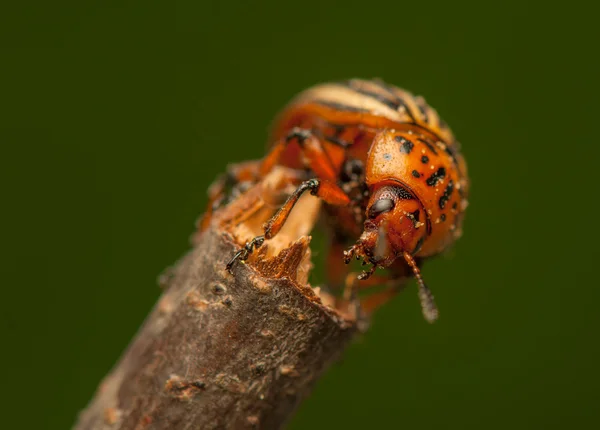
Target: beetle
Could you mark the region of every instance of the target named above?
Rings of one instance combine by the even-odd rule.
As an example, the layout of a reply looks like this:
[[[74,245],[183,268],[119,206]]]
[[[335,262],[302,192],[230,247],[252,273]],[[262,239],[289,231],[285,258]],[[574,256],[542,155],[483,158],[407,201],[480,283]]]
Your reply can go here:
[[[463,218],[467,203],[469,182],[466,163],[460,151],[460,146],[449,127],[423,98],[379,80],[350,79],[345,81],[321,84],[302,92],[285,107],[276,120],[272,130],[270,150],[264,158],[231,166],[225,176],[215,182],[209,192],[209,207],[200,227],[206,229],[213,211],[227,200],[225,189],[230,186],[234,196],[279,166],[287,167],[290,172],[288,181],[298,187],[264,226],[264,235],[254,238],[235,254],[227,267],[230,272],[236,261],[245,261],[255,249],[278,234],[300,196],[307,192],[322,199],[333,237],[328,259],[328,270],[331,283],[339,282],[345,264],[356,258],[371,266],[368,270],[349,276],[345,282],[353,298],[358,290],[382,283],[388,285],[387,289],[372,296],[364,305],[369,311],[386,302],[404,287],[406,279],[415,276],[424,317],[431,322],[437,318],[438,311],[431,292],[423,280],[420,269],[423,260],[443,252],[461,235]],[[387,275],[373,276],[377,268],[389,269]]]

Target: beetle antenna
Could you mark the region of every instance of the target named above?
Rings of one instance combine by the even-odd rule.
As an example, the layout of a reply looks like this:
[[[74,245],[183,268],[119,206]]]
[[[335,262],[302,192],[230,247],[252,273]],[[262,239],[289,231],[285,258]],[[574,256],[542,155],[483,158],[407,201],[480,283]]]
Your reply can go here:
[[[405,260],[412,270],[417,281],[419,290],[418,293],[421,304],[423,314],[426,320],[431,323],[435,322],[437,320],[439,313],[431,290],[427,287],[422,278],[420,270],[410,253],[405,251],[403,254]]]

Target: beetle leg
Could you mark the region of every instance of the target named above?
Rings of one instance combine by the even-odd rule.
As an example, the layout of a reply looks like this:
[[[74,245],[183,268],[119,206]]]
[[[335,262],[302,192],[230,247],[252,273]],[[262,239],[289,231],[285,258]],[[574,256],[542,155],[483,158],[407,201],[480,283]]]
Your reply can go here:
[[[270,239],[276,235],[281,229],[285,223],[295,205],[306,191],[310,191],[312,195],[317,196],[327,203],[338,206],[343,206],[349,204],[350,200],[346,194],[335,184],[326,180],[312,179],[302,183],[287,200],[282,207],[278,210],[274,216],[270,218],[264,226],[265,238]]]
[[[220,175],[211,185],[208,190],[208,195],[209,199],[206,210],[202,217],[198,220],[197,225],[200,234],[207,229],[213,214],[226,198],[227,189],[235,187],[242,183],[257,181],[261,160],[252,161],[234,164],[228,166],[225,174]]]
[[[306,160],[305,165],[314,172],[316,177],[333,182],[337,181],[337,173],[322,145],[319,139],[309,130],[294,127],[286,137],[281,139],[264,159],[260,168],[261,175],[264,175],[271,171],[279,162],[282,155],[288,145],[293,142],[297,142],[301,149],[302,153]]]
[[[306,191],[310,191],[312,195],[320,198],[326,202],[333,205],[345,205],[350,203],[348,196],[336,185],[328,181],[324,181],[317,179],[311,179],[302,183],[288,198],[284,204],[263,226],[265,232],[264,236],[259,236],[246,244],[244,248],[235,254],[234,258],[228,263],[227,268],[230,272],[236,261],[243,261],[247,259],[252,252],[263,244],[265,240],[273,238],[282,228],[289,216],[293,208],[300,198]]]

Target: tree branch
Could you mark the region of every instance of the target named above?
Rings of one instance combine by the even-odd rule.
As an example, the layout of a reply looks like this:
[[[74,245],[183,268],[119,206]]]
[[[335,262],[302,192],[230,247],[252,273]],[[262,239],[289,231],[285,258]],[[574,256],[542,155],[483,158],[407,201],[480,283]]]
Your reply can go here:
[[[170,271],[168,287],[117,365],[102,383],[94,398],[79,418],[75,430],[118,429],[231,429],[247,428],[276,429],[282,427],[322,373],[341,353],[357,330],[355,321],[322,302],[334,303],[329,296],[319,293],[306,284],[310,258],[309,237],[294,238],[304,227],[295,229],[286,239],[295,239],[273,257],[265,247],[252,265],[237,264],[232,277],[224,267],[240,242],[239,228],[243,223],[251,236],[248,218],[240,222],[240,209],[262,200],[260,187],[219,218],[219,223],[199,237],[196,247]]]

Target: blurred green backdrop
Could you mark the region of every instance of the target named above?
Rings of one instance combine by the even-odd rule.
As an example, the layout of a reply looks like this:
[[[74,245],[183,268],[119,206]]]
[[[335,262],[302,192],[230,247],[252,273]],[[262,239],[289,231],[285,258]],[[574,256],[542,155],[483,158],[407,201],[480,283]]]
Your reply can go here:
[[[596,225],[597,193],[593,191],[600,151],[595,130],[599,108],[597,11],[578,0],[556,7],[542,1],[471,2],[335,1],[305,0],[300,2],[144,1],[43,2],[10,6],[0,14],[0,151],[2,195],[2,387],[3,429],[67,429],[128,343],[159,295],[156,276],[187,250],[194,221],[204,207],[207,186],[228,162],[261,157],[271,117],[297,92],[317,82],[352,77],[379,77],[425,96],[453,128],[462,143],[473,183],[464,236],[449,256],[428,263],[425,272],[443,314],[433,327],[422,321],[415,293],[403,294],[378,314],[372,327],[318,385],[291,425],[291,429],[369,428],[536,429],[593,427],[598,421],[598,299]]]

